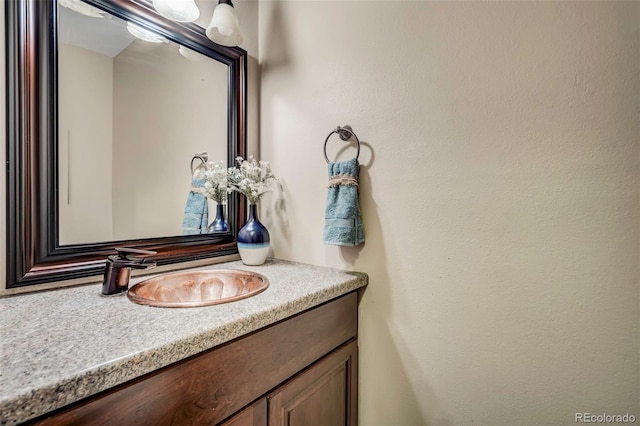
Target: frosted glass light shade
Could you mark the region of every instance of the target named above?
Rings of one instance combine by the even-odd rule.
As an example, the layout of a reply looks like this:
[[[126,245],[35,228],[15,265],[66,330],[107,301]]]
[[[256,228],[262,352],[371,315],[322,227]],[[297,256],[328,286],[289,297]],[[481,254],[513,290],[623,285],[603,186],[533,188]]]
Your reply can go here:
[[[194,0],[153,0],[153,6],[160,15],[177,22],[193,22],[199,17],[200,12]]]
[[[127,29],[129,33],[138,38],[145,41],[153,43],[168,43],[168,40],[164,37],[130,22],[127,22]]]
[[[180,45],[179,48],[179,52],[183,57],[192,61],[199,62],[200,62],[204,61],[207,57],[195,51],[184,46]]]
[[[237,46],[243,42],[243,37],[241,33],[237,18],[233,7],[229,4],[221,2],[215,8],[211,22],[206,30],[207,37],[213,41],[221,45],[231,47]]]
[[[79,0],[58,0],[59,5],[70,9],[86,16],[98,18],[103,18],[106,13],[101,10],[94,7]]]

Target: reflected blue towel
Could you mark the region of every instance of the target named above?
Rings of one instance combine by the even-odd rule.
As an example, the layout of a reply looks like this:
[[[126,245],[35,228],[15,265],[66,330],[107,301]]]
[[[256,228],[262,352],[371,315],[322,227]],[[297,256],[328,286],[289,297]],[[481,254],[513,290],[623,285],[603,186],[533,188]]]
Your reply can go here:
[[[328,164],[329,183],[326,201],[325,218],[323,237],[323,243],[329,245],[354,246],[363,243],[365,239],[358,197],[358,184],[359,166],[356,158],[346,161]]]
[[[204,180],[200,179],[192,179],[192,188],[188,195],[183,218],[182,227],[183,235],[189,235],[207,233],[208,211],[207,197],[193,190],[204,186]]]

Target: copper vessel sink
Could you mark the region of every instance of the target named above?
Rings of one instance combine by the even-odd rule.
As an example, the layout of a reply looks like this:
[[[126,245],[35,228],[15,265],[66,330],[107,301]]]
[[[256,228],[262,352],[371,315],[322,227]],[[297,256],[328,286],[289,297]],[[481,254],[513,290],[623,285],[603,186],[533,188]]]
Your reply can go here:
[[[154,277],[141,282],[130,288],[127,293],[128,298],[135,303],[160,307],[197,307],[231,302],[253,296],[265,290],[269,285],[268,279],[261,274],[239,270],[207,270],[205,271],[170,273]]]

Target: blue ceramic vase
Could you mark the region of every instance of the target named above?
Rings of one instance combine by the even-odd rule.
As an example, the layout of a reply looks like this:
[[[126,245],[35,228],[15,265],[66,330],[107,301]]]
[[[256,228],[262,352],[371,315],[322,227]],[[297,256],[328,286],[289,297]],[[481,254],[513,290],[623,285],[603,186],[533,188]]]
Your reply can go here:
[[[269,233],[265,226],[259,221],[257,213],[257,204],[250,204],[249,209],[249,216],[247,221],[238,233],[237,242],[239,253],[243,263],[247,265],[260,265],[264,263],[269,253],[270,241]]]
[[[219,233],[228,231],[228,224],[225,219],[223,205],[221,204],[217,204],[216,212],[216,216],[213,222],[209,225],[207,229],[208,233]]]

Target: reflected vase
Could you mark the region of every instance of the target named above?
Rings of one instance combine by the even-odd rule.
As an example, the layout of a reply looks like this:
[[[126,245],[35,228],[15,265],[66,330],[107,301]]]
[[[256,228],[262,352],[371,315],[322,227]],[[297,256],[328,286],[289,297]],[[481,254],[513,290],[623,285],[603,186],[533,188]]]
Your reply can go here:
[[[270,237],[267,228],[258,220],[257,204],[250,204],[249,209],[249,216],[245,224],[238,233],[237,242],[239,252],[242,262],[246,265],[262,265],[265,261],[268,255],[270,246]]]
[[[228,224],[225,218],[224,212],[224,208],[223,204],[217,204],[216,209],[216,216],[207,229],[208,233],[220,233],[228,231]]]

